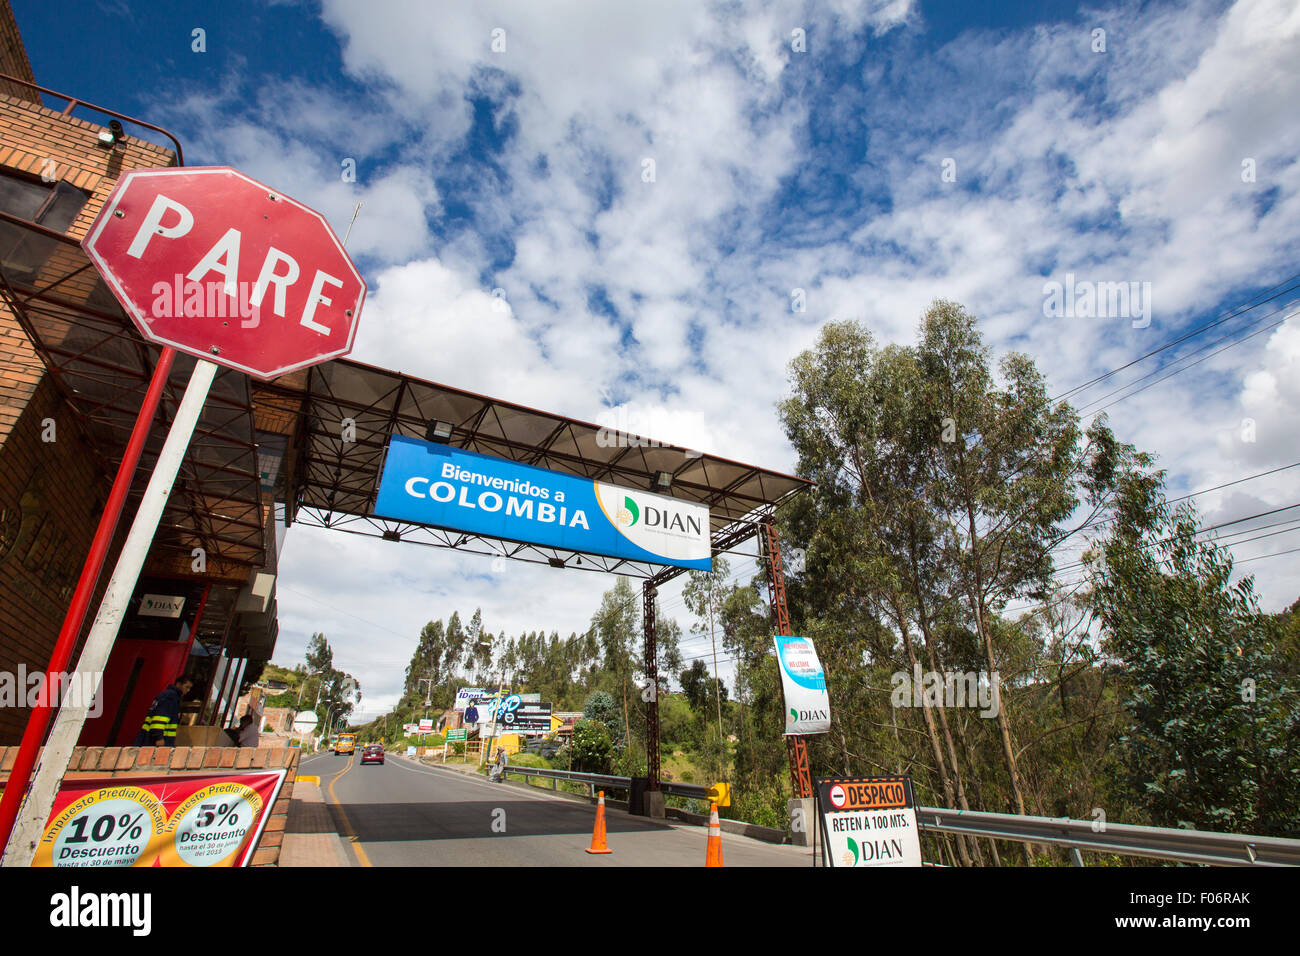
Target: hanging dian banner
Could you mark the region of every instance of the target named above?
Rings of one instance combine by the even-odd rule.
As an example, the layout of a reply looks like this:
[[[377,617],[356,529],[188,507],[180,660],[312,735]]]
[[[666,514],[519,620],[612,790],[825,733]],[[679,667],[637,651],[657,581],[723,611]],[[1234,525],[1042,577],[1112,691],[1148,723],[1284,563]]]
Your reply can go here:
[[[911,777],[905,776],[890,777],[844,778],[817,779],[815,786],[826,865],[833,867],[892,866],[919,867],[923,864]]]
[[[825,733],[830,730],[830,711],[824,671],[811,641],[800,636],[775,636],[774,640],[784,693],[785,707],[785,735],[805,735]]]
[[[375,508],[375,515],[502,539],[642,562],[711,571],[710,516],[706,506],[461,450],[444,444],[394,436],[388,447]]]
[[[57,867],[226,867],[247,865],[259,841],[267,819],[287,774],[285,770],[260,772],[235,772],[186,775],[154,775],[74,780],[64,784],[57,795],[47,827],[37,847],[32,866]]]

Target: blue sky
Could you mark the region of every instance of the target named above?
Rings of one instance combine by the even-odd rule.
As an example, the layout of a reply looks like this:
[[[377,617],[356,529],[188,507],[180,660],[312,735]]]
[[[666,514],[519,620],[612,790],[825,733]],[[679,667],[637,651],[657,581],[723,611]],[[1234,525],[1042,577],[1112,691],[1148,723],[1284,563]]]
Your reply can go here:
[[[620,4],[536,2],[100,3],[78,5],[78,33],[106,53],[92,58],[42,2],[12,0],[39,82],[168,127],[183,140],[188,164],[231,164],[322,210],[342,234],[357,202],[364,204],[348,245],[372,286],[354,358],[775,468],[795,467],[772,407],[785,393],[785,365],[829,319],[860,318],[881,341],[910,342],[918,317],[935,297],[955,299],[976,313],[994,351],[1025,350],[1049,377],[1054,395],[1133,359],[1294,273],[1300,251],[1300,80],[1294,66],[1300,10],[1284,0],[1175,3],[915,3],[908,0]],[[488,629],[582,629],[606,580],[528,568],[488,574],[457,559],[296,529],[286,546],[280,593],[283,657],[292,657],[313,629],[340,632],[402,664],[423,621],[482,604]],[[1300,461],[1300,322],[1287,321],[1106,409],[1120,436],[1159,456],[1178,494]],[[1085,281],[1149,290],[1150,317],[1048,315],[1045,282]],[[1208,524],[1300,501],[1300,482],[1290,470],[1195,499]],[[1250,561],[1266,606],[1277,609],[1300,594],[1295,556]],[[1078,396],[1086,404],[1200,347],[1199,337]],[[1300,545],[1286,534],[1236,547],[1242,561]],[[355,662],[363,687],[393,683]],[[1256,313],[1221,331],[1253,332]],[[192,51],[194,29],[204,29],[206,52]]]

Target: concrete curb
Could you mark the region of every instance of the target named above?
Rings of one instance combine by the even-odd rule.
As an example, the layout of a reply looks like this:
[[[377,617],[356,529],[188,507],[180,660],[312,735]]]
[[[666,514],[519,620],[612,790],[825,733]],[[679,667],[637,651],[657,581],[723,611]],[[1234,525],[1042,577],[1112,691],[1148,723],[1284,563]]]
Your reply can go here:
[[[342,836],[338,833],[331,813],[318,784],[299,780],[291,801],[278,866],[283,867],[347,867],[351,865]]]
[[[791,844],[788,836],[784,831],[742,821],[724,818],[720,818],[720,824],[723,831],[774,844]],[[669,817],[692,825],[707,826],[709,821],[708,815],[693,814],[676,808],[669,808],[665,811]]]

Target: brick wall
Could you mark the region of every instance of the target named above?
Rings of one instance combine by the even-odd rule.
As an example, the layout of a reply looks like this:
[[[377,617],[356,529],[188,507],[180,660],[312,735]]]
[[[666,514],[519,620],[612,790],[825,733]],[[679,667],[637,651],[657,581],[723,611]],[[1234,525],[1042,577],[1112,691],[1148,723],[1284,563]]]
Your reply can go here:
[[[0,72],[34,82],[34,76],[8,0],[0,0]],[[0,93],[23,95],[30,95],[23,86],[7,82],[0,82]]]
[[[98,145],[98,134],[107,127],[72,116],[65,115],[18,96],[0,95],[0,166],[31,174],[65,181],[92,194],[67,234],[81,240],[124,170],[175,166],[175,153],[161,146],[127,136],[113,149]]]
[[[65,781],[100,777],[129,778],[133,776],[194,773],[198,771],[247,770],[288,770],[285,782],[266,822],[261,839],[249,865],[254,866],[276,866],[278,862],[300,754],[296,748],[168,747],[79,747],[74,750]],[[6,783],[17,753],[18,747],[0,748],[0,783]]]
[[[49,658],[112,478],[101,473],[21,325],[5,304],[0,302],[0,609],[0,670],[43,667]],[[0,169],[66,181],[91,195],[67,234],[79,241],[103,205],[123,170],[175,165],[171,150],[127,137],[118,148],[106,149],[96,142],[102,126],[54,111],[32,101],[36,94],[0,82]],[[0,0],[0,72],[31,76],[15,58],[23,50],[7,2]],[[86,262],[75,246],[55,245],[36,280],[38,285],[66,275]],[[17,742],[27,721],[27,709],[0,707],[0,743]],[[84,302],[99,279],[91,268],[58,287],[60,296]],[[130,522],[124,520],[105,567],[111,568]],[[56,442],[41,441],[46,418],[55,421]],[[100,592],[106,584],[108,573],[101,575]]]
[[[15,673],[20,662],[30,670],[43,667],[49,660],[108,490],[108,479],[101,475],[52,383],[46,380],[36,387],[8,441],[0,449],[0,609],[0,670]],[[19,741],[29,713],[26,708],[4,707],[0,709],[0,744]],[[130,525],[124,521],[111,548],[107,567],[111,568]],[[44,420],[53,420],[55,442],[43,442]],[[101,575],[93,609],[108,580],[107,572]]]
[[[68,182],[91,195],[66,235],[81,240],[124,170],[175,165],[175,153],[160,146],[125,136],[119,148],[107,149],[97,144],[98,133],[105,128],[72,116],[65,116],[19,95],[0,95],[0,169]],[[6,388],[0,395],[0,446],[6,441],[17,415],[35,390],[35,383],[25,370],[43,368],[24,331],[5,305],[0,304],[0,342]],[[76,250],[59,248],[51,257],[38,281],[61,277],[85,261]],[[59,286],[61,296],[88,297],[98,278],[94,270],[88,270],[71,282]],[[0,14],[0,46],[3,42],[3,18]]]

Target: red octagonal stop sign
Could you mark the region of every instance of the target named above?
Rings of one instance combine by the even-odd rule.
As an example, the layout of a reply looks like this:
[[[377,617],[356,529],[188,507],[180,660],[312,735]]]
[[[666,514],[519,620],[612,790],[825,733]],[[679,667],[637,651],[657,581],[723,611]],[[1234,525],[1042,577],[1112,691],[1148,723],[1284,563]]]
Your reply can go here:
[[[81,244],[146,339],[267,379],[345,354],[351,349],[367,287],[331,228],[319,213],[228,167],[195,167],[125,172]]]

